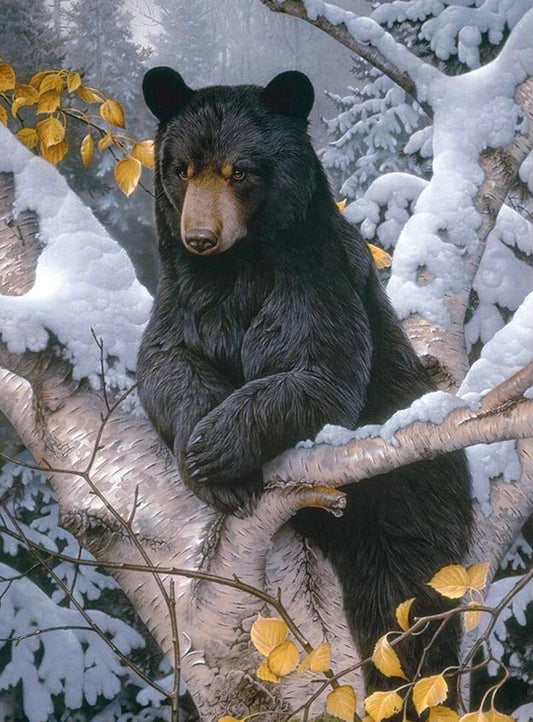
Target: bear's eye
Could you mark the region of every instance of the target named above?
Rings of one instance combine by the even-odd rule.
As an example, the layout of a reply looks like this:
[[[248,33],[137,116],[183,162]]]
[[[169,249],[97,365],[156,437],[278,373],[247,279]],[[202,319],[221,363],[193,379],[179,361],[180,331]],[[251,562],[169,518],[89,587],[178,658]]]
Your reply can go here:
[[[246,174],[244,170],[238,168],[234,168],[232,174],[232,179],[237,181],[241,181],[245,178]]]
[[[183,180],[188,180],[188,169],[186,165],[182,165],[178,167],[177,172],[178,176]]]

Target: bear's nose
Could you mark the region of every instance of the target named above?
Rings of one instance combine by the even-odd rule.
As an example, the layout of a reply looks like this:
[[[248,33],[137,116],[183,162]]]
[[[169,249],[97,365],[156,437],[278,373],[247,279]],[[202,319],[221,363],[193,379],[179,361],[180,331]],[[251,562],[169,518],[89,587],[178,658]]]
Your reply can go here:
[[[217,244],[217,237],[210,229],[196,228],[186,231],[184,240],[187,246],[188,246],[194,251],[201,254],[210,249],[214,248]]]

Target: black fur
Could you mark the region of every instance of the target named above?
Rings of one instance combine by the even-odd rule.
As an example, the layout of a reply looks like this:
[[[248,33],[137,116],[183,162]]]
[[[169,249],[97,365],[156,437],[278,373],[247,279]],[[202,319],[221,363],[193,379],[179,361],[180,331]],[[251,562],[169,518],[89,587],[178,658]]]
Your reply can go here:
[[[174,451],[183,479],[196,494],[221,510],[246,512],[262,487],[261,465],[301,439],[312,438],[327,422],[351,428],[367,423],[380,423],[433,387],[403,332],[379,280],[367,244],[336,208],[324,173],[307,137],[305,116],[272,101],[272,82],[268,93],[256,86],[214,87],[192,92],[172,107],[159,111],[165,119],[157,133],[156,214],[161,256],[161,274],[156,301],[139,353],[138,380],[140,398],[157,431]],[[443,603],[433,597],[425,583],[442,566],[460,561],[467,545],[471,520],[469,478],[463,453],[453,453],[430,462],[419,463],[349,487],[347,510],[340,520],[320,510],[303,510],[294,521],[298,530],[315,540],[333,563],[342,584],[349,623],[361,654],[367,656],[382,633],[395,627],[393,612],[399,602],[416,595],[415,615],[442,608]],[[247,169],[247,178],[235,190],[247,219],[247,235],[224,253],[206,258],[189,254],[180,240],[180,210],[186,188],[175,172],[183,162],[224,164],[229,158]],[[453,621],[427,656],[426,674],[457,663],[459,628]],[[427,637],[417,637],[402,656],[405,671],[413,673]],[[367,664],[367,682],[370,689],[387,687],[392,683]],[[310,109],[302,80],[303,99],[287,106]]]

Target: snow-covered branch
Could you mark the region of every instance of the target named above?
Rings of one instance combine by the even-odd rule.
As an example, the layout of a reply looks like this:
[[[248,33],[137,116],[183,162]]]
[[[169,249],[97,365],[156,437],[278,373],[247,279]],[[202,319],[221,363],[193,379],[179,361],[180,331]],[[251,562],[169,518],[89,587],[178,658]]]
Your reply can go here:
[[[489,444],[502,440],[533,438],[533,401],[522,396],[533,384],[533,361],[527,366],[483,397],[466,400],[441,392],[431,393],[415,402],[410,409],[398,412],[382,427],[363,427],[352,434],[353,440],[346,440],[347,433],[344,429],[326,428],[318,438],[323,441],[311,447],[288,451],[265,467],[266,478],[274,485],[290,485],[311,481],[336,488],[384,473],[397,467],[477,444]]]
[[[440,71],[421,60],[404,46],[398,42],[375,21],[367,17],[360,17],[352,12],[321,0],[260,0],[271,11],[287,14],[299,18],[316,26],[385,74],[410,95],[417,100],[427,113],[431,115],[431,109],[417,89],[417,82],[423,77],[438,76]]]

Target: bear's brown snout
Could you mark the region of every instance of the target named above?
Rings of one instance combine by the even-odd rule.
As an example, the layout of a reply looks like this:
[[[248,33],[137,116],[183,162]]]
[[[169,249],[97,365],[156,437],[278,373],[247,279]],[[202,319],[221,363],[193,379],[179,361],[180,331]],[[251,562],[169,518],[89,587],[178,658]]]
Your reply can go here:
[[[203,228],[193,228],[193,229],[186,231],[184,239],[187,246],[195,253],[202,254],[210,250],[214,249],[217,244],[218,240],[214,232],[209,229]]]

